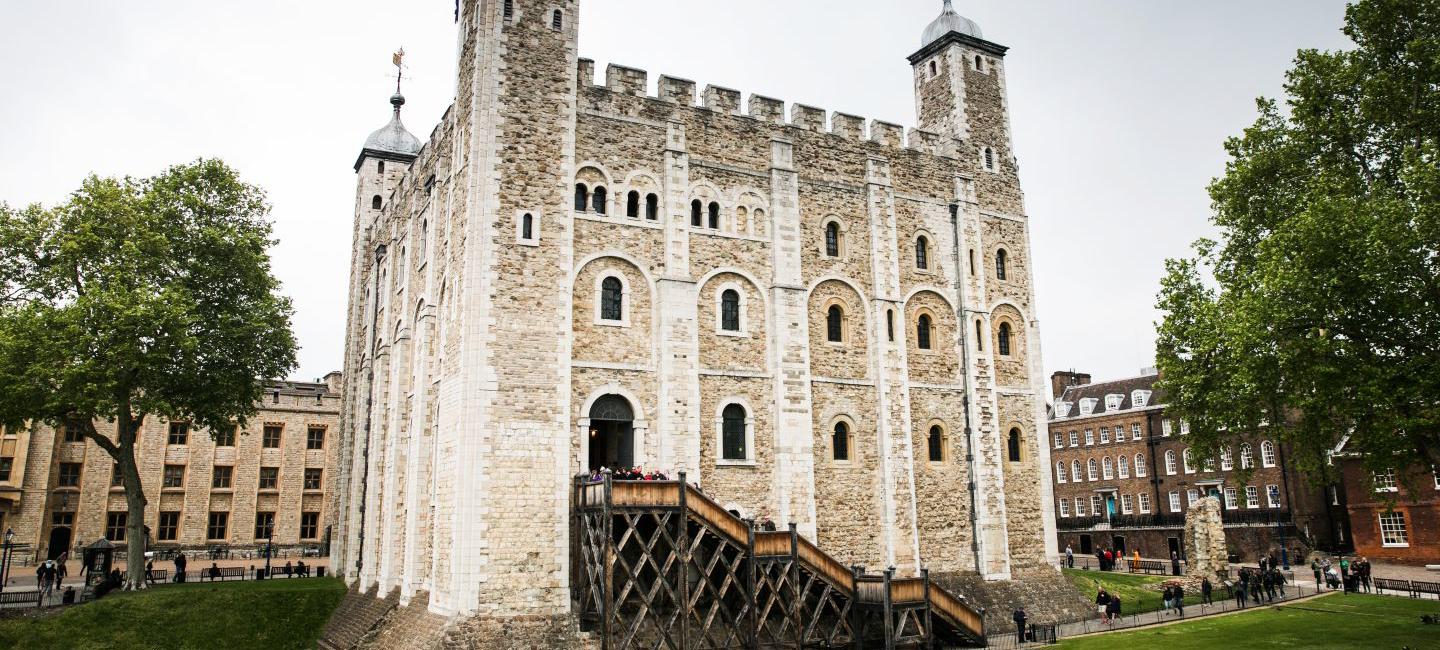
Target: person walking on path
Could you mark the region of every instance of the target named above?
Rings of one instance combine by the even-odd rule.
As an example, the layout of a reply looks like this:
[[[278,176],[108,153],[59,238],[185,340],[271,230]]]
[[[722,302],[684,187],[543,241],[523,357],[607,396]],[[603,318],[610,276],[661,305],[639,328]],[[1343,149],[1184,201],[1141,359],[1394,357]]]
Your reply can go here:
[[[1319,590],[1323,583],[1322,570],[1318,560],[1312,559],[1311,568],[1314,575],[1316,589]]]
[[[1097,612],[1101,618],[1103,624],[1109,624],[1108,609],[1111,597],[1105,589],[1101,588],[1098,593],[1095,601],[1097,608]]]
[[[1184,591],[1181,585],[1178,584],[1174,586],[1172,595],[1174,604],[1180,617],[1184,618]]]
[[[1074,555],[1071,546],[1067,544],[1065,551],[1066,562],[1067,568],[1074,569]]]
[[[1201,585],[1202,599],[1202,603],[1205,605],[1213,605],[1212,593],[1213,591],[1213,586],[1208,577],[1204,577]]]
[[[153,559],[146,560],[145,573],[145,580],[147,585],[153,585],[155,579],[154,574]]]
[[[1023,608],[1017,608],[1012,615],[1012,620],[1015,622],[1017,630],[1017,642],[1022,645],[1026,642],[1025,632],[1027,616]]]
[[[1112,626],[1116,622],[1121,620],[1121,597],[1117,594],[1112,596],[1110,602],[1107,607],[1107,615]]]
[[[1243,569],[1236,583],[1232,587],[1237,607],[1244,608],[1246,604],[1247,592],[1247,577]]]
[[[1162,611],[1167,616],[1173,605],[1173,591],[1170,585],[1166,585],[1162,592]]]
[[[1180,561],[1177,553],[1173,551],[1171,553],[1171,562],[1172,574],[1175,576],[1180,576]]]
[[[183,552],[176,555],[174,562],[176,573],[174,580],[177,583],[183,583],[185,580],[185,572],[187,564],[187,559]]]

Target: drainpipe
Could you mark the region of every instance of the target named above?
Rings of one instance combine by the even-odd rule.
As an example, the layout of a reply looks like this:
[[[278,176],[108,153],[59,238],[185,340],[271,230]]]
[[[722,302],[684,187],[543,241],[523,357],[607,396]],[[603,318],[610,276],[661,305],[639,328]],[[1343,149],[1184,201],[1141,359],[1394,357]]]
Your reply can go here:
[[[971,543],[977,573],[984,575],[978,525],[978,497],[976,480],[977,472],[974,434],[969,396],[970,384],[969,348],[967,332],[969,331],[968,316],[965,311],[965,300],[963,262],[964,257],[958,223],[959,203],[949,205],[952,230],[952,242],[955,252],[955,285],[957,300],[957,326],[961,347],[963,404],[965,425],[966,457],[969,473],[968,490],[970,502],[969,514],[972,533]]]
[[[366,405],[363,430],[364,436],[362,451],[362,467],[360,485],[360,503],[359,507],[357,557],[355,562],[357,578],[363,569],[363,557],[365,538],[365,515],[368,490],[368,464],[374,395],[375,363],[375,346],[378,325],[379,287],[380,266],[387,250],[385,245],[381,244],[375,250],[375,264],[372,270],[372,301],[370,317],[370,335],[367,344],[367,352],[370,357],[370,364],[367,373],[367,388]]]

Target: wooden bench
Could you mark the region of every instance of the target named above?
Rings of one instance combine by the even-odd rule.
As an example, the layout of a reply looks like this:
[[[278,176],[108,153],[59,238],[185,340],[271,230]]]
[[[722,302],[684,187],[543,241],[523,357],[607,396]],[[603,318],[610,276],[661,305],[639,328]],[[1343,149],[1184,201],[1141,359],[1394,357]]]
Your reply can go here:
[[[236,579],[245,580],[247,570],[245,567],[221,567],[217,569],[214,576],[210,568],[202,569],[198,572],[199,580],[206,581]]]

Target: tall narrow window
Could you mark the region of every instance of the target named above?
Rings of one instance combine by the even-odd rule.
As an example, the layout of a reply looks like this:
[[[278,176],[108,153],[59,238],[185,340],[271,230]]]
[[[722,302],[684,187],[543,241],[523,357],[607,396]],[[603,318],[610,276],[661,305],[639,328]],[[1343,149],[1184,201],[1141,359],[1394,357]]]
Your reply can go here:
[[[919,349],[927,350],[931,349],[931,319],[929,315],[921,314],[917,321],[917,345]]]
[[[931,462],[944,462],[944,440],[943,429],[938,425],[932,425],[929,430],[927,437],[928,457]]]
[[[996,251],[996,278],[999,280],[1007,280],[1007,253],[1003,248]]]
[[[510,19],[513,15],[513,0],[505,0],[503,6],[503,17],[506,19]]]
[[[974,56],[975,70],[983,72],[983,58],[979,55]]]
[[[928,240],[924,236],[917,238],[915,248],[915,258],[916,268],[921,269],[928,269]]]
[[[937,64],[934,60],[929,63],[929,73],[931,78],[937,75],[938,69]]]
[[[530,240],[534,239],[533,230],[533,214],[525,213],[522,218],[522,227],[521,238],[525,240]]]
[[[385,163],[383,160],[379,160],[377,166],[377,172],[381,174],[385,173]]]
[[[597,186],[593,191],[592,198],[592,203],[593,211],[597,214],[604,215],[607,211],[607,191],[605,187],[601,186]]]
[[[646,219],[653,221],[658,219],[658,195],[651,193],[646,196]]]
[[[1008,323],[1001,323],[997,335],[997,349],[1000,355],[1008,357],[1011,353],[1011,331]]]
[[[833,460],[846,461],[850,460],[850,434],[848,424],[842,421],[835,423],[833,434]]]
[[[1018,428],[1012,428],[1009,433],[1008,440],[1008,456],[1010,462],[1020,462],[1022,453],[1022,442],[1021,433]],[[1109,460],[1107,457],[1107,464]]]
[[[703,226],[702,216],[703,207],[701,201],[697,199],[692,201],[691,206],[691,226],[698,228]]]
[[[731,332],[736,332],[740,331],[740,299],[739,294],[736,290],[728,289],[722,293],[721,302],[721,313],[722,329]]]
[[[372,209],[377,210],[382,209],[382,199],[379,195],[375,195],[372,199]]]
[[[722,444],[723,460],[747,460],[746,437],[746,410],[738,404],[730,404],[723,409],[722,416],[723,437]]]
[[[894,342],[895,338],[894,325],[894,309],[890,309],[886,311],[887,331],[888,341]],[[1437,485],[1440,485],[1440,478],[1437,478]]]
[[[626,216],[632,218],[639,218],[640,202],[640,195],[638,191],[631,190],[627,196],[627,203]]]
[[[623,321],[623,285],[619,278],[612,276],[604,279],[601,286],[602,291],[601,300],[601,319],[608,321]]]
[[[843,342],[843,310],[837,305],[831,305],[827,312],[827,340],[831,342]]]
[[[708,207],[708,228],[718,230],[720,227],[720,205],[716,202],[711,202]]]
[[[563,27],[563,14],[561,10],[557,9],[552,13],[552,29],[556,31],[561,31]]]
[[[839,241],[840,237],[839,227],[838,223],[831,222],[826,225],[825,234],[825,245],[826,255],[830,257],[839,257],[840,243]]]
[[[993,172],[995,168],[994,161],[994,150],[988,147],[984,151],[984,161],[985,169]]]
[[[589,195],[587,187],[582,183],[577,183],[575,187],[574,198],[574,210],[577,212],[584,212],[588,209],[589,199]]]
[[[980,320],[975,320],[975,334],[977,349],[983,352],[984,348],[983,343],[983,328]]]
[[[975,259],[975,253],[974,249],[970,249],[968,252],[969,272],[971,276],[974,276],[976,272]]]

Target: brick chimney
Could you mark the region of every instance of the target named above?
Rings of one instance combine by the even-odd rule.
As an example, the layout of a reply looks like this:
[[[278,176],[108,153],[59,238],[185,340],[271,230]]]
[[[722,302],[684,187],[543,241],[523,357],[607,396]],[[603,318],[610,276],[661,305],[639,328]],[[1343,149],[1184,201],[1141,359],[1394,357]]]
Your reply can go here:
[[[1053,373],[1051,379],[1053,398],[1058,399],[1068,387],[1086,385],[1091,383],[1091,375],[1086,373],[1080,373],[1073,370],[1069,371],[1061,371]]]

